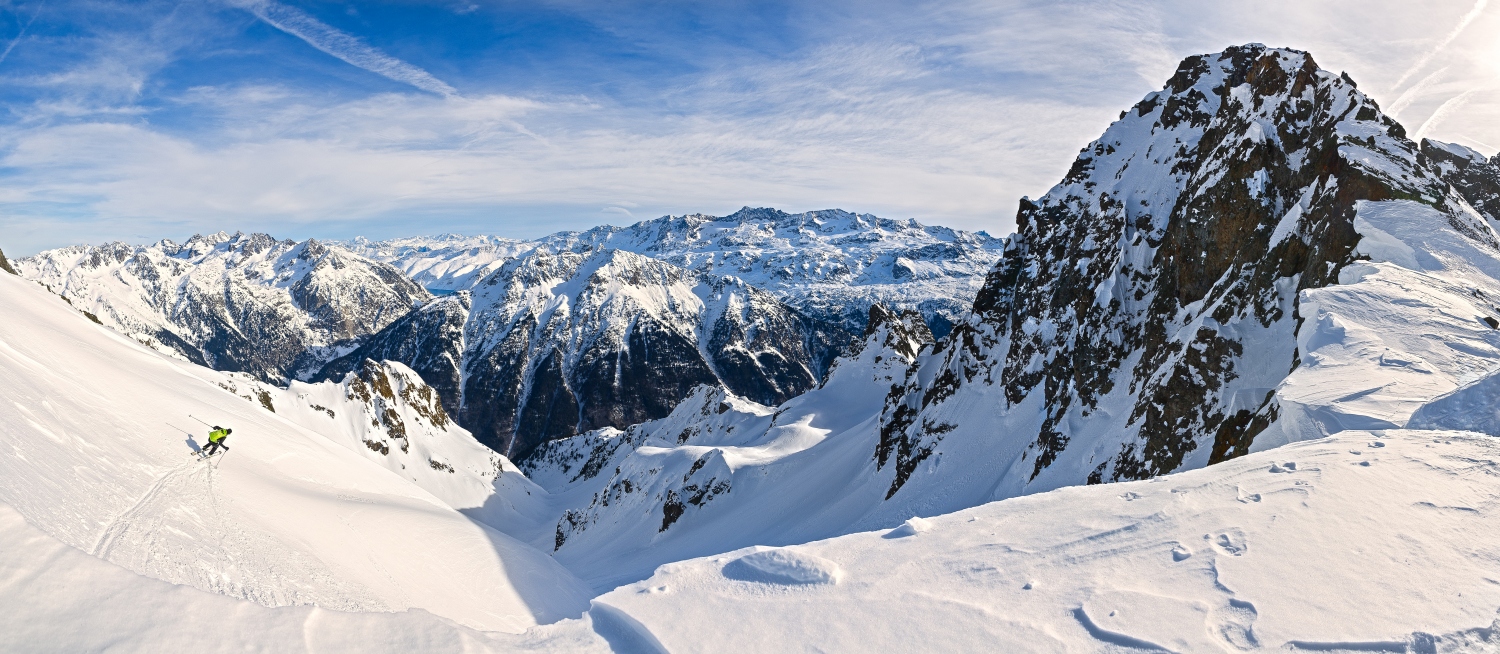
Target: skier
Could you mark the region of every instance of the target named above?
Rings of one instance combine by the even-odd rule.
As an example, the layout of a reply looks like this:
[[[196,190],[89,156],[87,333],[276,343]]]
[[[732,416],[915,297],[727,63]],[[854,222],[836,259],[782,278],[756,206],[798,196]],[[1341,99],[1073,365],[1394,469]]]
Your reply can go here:
[[[229,449],[224,443],[228,436],[232,433],[232,429],[225,428],[218,426],[214,426],[212,432],[208,435],[209,443],[202,451],[201,456],[205,458],[211,456],[219,449],[226,451]]]

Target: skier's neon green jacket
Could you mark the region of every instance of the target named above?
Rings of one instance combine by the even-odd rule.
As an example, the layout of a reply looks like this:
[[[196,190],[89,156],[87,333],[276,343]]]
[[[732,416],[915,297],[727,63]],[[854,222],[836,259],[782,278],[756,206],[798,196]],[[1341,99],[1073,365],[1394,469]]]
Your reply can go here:
[[[223,429],[219,429],[211,432],[208,436],[209,441],[216,443],[224,439],[229,434],[228,430]]]

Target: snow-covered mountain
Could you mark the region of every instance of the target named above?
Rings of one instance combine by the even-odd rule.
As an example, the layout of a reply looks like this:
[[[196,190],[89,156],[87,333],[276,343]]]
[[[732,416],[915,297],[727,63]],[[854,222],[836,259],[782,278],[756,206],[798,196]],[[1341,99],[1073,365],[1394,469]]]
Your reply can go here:
[[[542,247],[509,261],[469,291],[434,301],[389,326],[355,351],[329,364],[320,376],[337,378],[366,360],[401,360],[432,383],[442,396],[446,409],[486,444],[519,459],[545,441],[605,426],[624,427],[665,415],[698,384],[718,385],[764,402],[780,403],[813,387],[849,338],[836,328],[821,325],[739,279],[702,274],[630,252],[600,248],[581,255]]]
[[[537,242],[493,236],[463,236],[452,233],[427,237],[404,237],[378,241],[374,241],[361,237],[339,243],[342,247],[367,258],[394,264],[420,285],[433,292],[448,293],[471,288],[510,259],[524,254],[537,246]]]
[[[705,215],[667,216],[623,227],[603,226],[581,232],[562,232],[528,242],[490,237],[445,236],[372,242],[360,238],[344,244],[355,252],[399,267],[429,288],[448,290],[469,289],[489,272],[498,269],[504,258],[543,244],[554,252],[587,253],[601,247],[637,253],[708,275],[734,276],[769,292],[805,313],[858,334],[871,306],[877,303],[896,310],[917,309],[940,337],[966,312],[998,255],[1002,241],[989,235],[836,210],[789,214],[775,209],[747,207],[724,218]]]
[[[394,267],[310,240],[300,243],[274,239],[266,234],[217,234],[195,237],[180,245],[166,240],[147,247],[121,243],[50,250],[15,262],[20,275],[41,282],[105,324],[136,340],[218,370],[244,372],[266,381],[281,382],[318,370],[326,361],[348,350],[360,338],[375,333],[430,298],[430,294]]]
[[[670,419],[621,433],[601,430],[550,446],[525,465],[558,498],[557,557],[598,588],[629,580],[671,560],[748,545],[802,542],[1069,485],[1147,478],[1349,429],[1399,428],[1422,405],[1500,367],[1500,235],[1428,157],[1346,77],[1320,70],[1307,53],[1252,45],[1187,59],[1164,90],[1150,94],[1083,151],[1067,177],[1043,198],[1023,203],[1019,224],[968,317],[931,348],[905,322],[878,321],[859,353],[837,363],[823,386],[773,409],[729,403],[684,404]]]
[[[1465,197],[1476,210],[1492,221],[1500,220],[1500,154],[1487,158],[1475,151],[1464,146],[1423,139],[1420,152],[1436,167],[1442,178],[1453,186]]]
[[[291,420],[296,398],[263,393],[254,380],[174,359],[93,323],[35,283],[0,274],[0,398],[0,503],[8,521],[13,512],[49,537],[143,576],[272,607],[312,604],[329,610],[386,612],[419,609],[477,630],[520,632],[531,625],[579,615],[587,608],[586,591],[578,580],[544,554],[468,518],[416,484],[360,453],[339,429],[312,431]],[[382,407],[406,422],[413,452],[429,446],[435,433],[413,420],[412,411],[433,410],[418,388],[397,382]],[[371,417],[334,393],[348,390],[359,399],[361,383],[307,389],[310,399],[328,402],[346,427]],[[208,430],[199,419],[232,427],[228,452],[206,463],[192,455]],[[212,632],[213,615],[192,618],[199,629]],[[14,614],[21,606],[6,604],[4,613]]]

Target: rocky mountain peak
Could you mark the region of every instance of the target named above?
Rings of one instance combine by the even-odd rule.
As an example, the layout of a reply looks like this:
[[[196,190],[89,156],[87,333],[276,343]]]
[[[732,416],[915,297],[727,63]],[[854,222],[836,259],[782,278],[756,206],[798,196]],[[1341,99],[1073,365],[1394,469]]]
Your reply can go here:
[[[1298,291],[1336,283],[1340,269],[1355,258],[1355,215],[1360,202],[1405,199],[1422,202],[1458,217],[1464,201],[1429,167],[1403,129],[1346,77],[1319,69],[1308,53],[1253,44],[1187,58],[1162,90],[1148,95],[1082,151],[1062,182],[1038,201],[1022,200],[1017,229],[975,301],[974,315],[939,345],[928,384],[917,383],[887,404],[882,449],[896,452],[897,492],[908,470],[933,453],[945,434],[926,431],[923,425],[950,424],[929,415],[967,386],[1003,388],[1009,417],[1037,435],[1022,454],[1030,482],[1057,466],[1066,451],[1074,454],[1066,469],[1086,468],[1088,480],[1137,479],[1246,453],[1256,434],[1278,417],[1271,391],[1297,364]]]
[[[13,275],[18,275],[17,271],[12,267],[1,251],[0,253],[0,270],[2,270]]]
[[[1423,139],[1420,150],[1437,169],[1444,180],[1450,184],[1469,201],[1474,208],[1491,221],[1500,221],[1500,154],[1487,158],[1480,153],[1464,146]]]

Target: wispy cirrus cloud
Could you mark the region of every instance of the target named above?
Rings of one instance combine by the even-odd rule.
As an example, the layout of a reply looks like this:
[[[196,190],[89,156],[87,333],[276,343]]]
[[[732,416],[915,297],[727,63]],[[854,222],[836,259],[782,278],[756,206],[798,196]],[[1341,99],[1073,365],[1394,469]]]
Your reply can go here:
[[[229,0],[230,4],[248,11],[269,25],[298,38],[315,48],[352,65],[404,84],[445,97],[459,95],[456,89],[421,68],[386,54],[351,35],[327,25],[301,10],[272,0]]]

